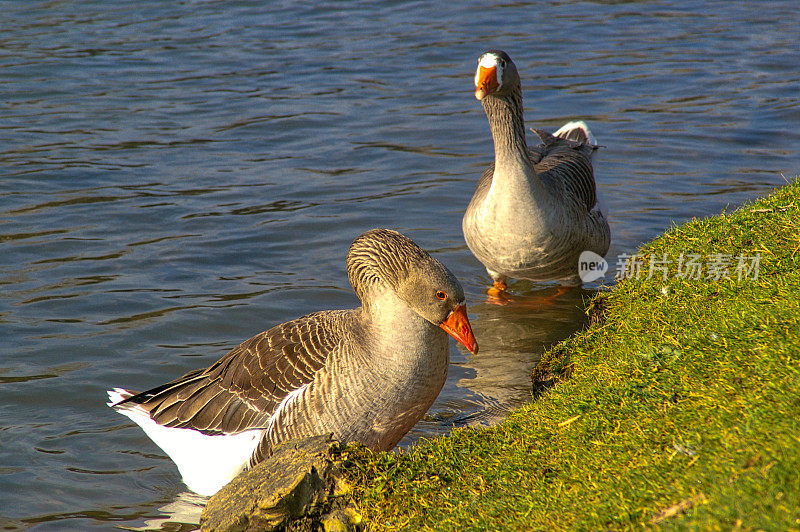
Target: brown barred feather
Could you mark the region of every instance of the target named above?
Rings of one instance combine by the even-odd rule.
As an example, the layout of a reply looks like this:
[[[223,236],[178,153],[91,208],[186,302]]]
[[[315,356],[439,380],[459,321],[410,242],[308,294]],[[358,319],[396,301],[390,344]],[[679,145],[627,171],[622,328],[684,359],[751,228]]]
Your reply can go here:
[[[196,370],[154,389],[134,395],[125,401],[138,404],[147,410],[157,423],[170,427],[193,428],[207,434],[234,433],[256,428],[265,428],[274,410],[288,393],[311,381],[315,373],[323,367],[328,356],[340,340],[337,324],[341,323],[343,315],[352,311],[322,311],[276,326],[245,341],[205,370]]]

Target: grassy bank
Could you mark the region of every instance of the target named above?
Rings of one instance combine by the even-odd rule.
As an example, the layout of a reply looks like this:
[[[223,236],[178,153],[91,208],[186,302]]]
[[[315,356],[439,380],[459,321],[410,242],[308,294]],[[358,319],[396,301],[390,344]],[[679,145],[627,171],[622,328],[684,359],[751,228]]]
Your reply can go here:
[[[640,250],[643,260],[640,277],[626,279],[594,302],[598,323],[550,351],[536,373],[540,383],[537,399],[492,429],[458,429],[449,437],[428,441],[405,454],[366,454],[353,469],[357,506],[371,529],[612,529],[667,528],[800,530],[800,182],[795,182],[772,195],[731,213],[678,226]],[[690,278],[697,272],[686,266],[692,254],[699,255],[702,279]],[[655,275],[648,279],[650,257],[655,257]],[[683,258],[684,278],[677,275],[681,253]],[[756,279],[753,258],[760,255]],[[707,269],[716,260],[717,273]]]

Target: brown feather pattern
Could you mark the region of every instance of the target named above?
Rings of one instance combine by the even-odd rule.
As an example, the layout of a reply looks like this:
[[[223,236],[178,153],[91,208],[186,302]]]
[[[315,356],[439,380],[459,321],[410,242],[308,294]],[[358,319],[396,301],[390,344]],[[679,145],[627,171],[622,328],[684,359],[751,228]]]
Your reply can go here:
[[[239,345],[207,369],[194,371],[154,389],[134,395],[124,401],[139,404],[149,412],[152,419],[166,427],[192,428],[207,434],[236,433],[251,429],[266,428],[275,409],[290,392],[310,382],[340,341],[340,329],[337,325],[348,311],[324,311],[308,315],[272,328],[253,337]]]

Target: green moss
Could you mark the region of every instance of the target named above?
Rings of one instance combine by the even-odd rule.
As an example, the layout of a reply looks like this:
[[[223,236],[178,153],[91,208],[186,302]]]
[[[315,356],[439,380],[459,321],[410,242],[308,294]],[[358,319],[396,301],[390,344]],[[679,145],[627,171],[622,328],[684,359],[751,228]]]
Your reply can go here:
[[[670,258],[699,254],[704,262],[717,253],[730,261],[727,279],[694,279],[677,277],[675,261],[665,281],[659,274],[647,279],[647,262],[638,278],[626,279],[594,301],[599,317],[590,328],[551,349],[534,375],[536,399],[491,429],[460,428],[447,437],[427,441],[402,455],[364,452],[352,465],[357,505],[371,529],[455,530],[517,529],[521,530],[666,528],[800,530],[800,182],[796,181],[770,196],[733,212],[675,227],[639,251],[643,257]],[[757,279],[752,272],[740,280],[734,270],[739,256],[751,257],[761,255]]]

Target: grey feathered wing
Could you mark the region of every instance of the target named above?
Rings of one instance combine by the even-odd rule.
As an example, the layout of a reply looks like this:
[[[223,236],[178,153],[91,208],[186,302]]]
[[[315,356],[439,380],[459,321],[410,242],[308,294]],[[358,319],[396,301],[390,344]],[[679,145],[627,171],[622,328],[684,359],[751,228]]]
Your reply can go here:
[[[584,205],[587,212],[591,211],[597,203],[596,185],[591,162],[591,155],[597,147],[583,140],[579,141],[554,136],[542,130],[533,130],[543,143],[531,150],[531,158],[536,172],[540,179],[547,185],[554,188],[559,188],[563,186],[564,197],[575,201],[580,205]]]

